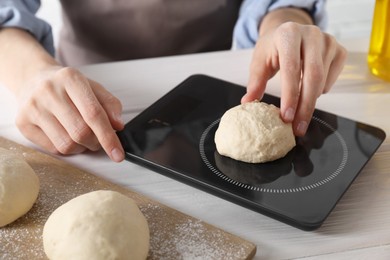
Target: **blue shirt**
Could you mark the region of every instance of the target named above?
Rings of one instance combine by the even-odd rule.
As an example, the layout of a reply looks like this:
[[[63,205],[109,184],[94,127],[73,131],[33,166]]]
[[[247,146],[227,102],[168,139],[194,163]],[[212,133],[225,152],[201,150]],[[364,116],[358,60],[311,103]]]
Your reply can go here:
[[[233,36],[233,49],[253,48],[258,38],[258,29],[262,19],[268,12],[283,7],[294,7],[306,9],[312,17],[315,24],[319,26],[321,29],[325,29],[327,20],[326,16],[325,7],[326,0],[244,0],[241,6],[239,16],[234,29]],[[15,27],[23,29],[31,33],[42,45],[48,52],[54,56],[54,50],[53,37],[51,27],[48,23],[34,16],[41,5],[40,0],[0,0],[0,23],[1,27]]]

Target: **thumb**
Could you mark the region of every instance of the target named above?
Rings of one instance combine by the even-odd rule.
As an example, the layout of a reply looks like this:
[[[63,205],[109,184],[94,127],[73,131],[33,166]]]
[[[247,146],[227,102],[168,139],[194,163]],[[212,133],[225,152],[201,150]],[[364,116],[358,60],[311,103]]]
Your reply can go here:
[[[268,69],[264,66],[258,66],[260,65],[256,62],[252,62],[250,74],[248,83],[247,88],[247,93],[242,97],[241,102],[242,103],[250,102],[256,100],[261,100],[264,94],[266,88],[267,82],[275,73],[273,73]],[[253,63],[257,63],[255,64],[253,66]]]
[[[247,93],[241,98],[241,103],[249,102],[257,99],[261,100],[264,94],[268,80],[274,76],[278,70],[277,58],[275,60],[272,54],[276,52],[271,43],[271,48],[267,48],[267,43],[269,46],[269,40],[265,39],[263,42],[259,41],[257,43],[254,50],[250,67],[250,72],[249,79],[247,87]],[[270,51],[266,51],[270,49]]]

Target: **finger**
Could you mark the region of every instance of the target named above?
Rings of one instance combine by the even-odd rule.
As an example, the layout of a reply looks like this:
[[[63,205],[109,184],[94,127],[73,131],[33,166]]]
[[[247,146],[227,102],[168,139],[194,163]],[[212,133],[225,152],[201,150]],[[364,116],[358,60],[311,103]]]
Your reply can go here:
[[[72,154],[82,152],[86,149],[86,148],[74,142],[73,141],[65,130],[55,117],[47,110],[39,108],[36,102],[34,102],[30,105],[22,106],[16,119],[16,124],[25,137],[52,153]]]
[[[91,129],[88,125],[83,119],[73,104],[69,104],[69,106],[67,109],[68,112],[61,115],[56,118],[62,124],[66,131],[73,141],[83,146],[92,151],[98,151],[101,147],[99,142],[97,138]],[[63,109],[64,113],[66,108]]]
[[[67,132],[57,119],[56,117],[48,113],[42,112],[36,120],[37,125],[43,132],[48,138],[58,152],[65,155],[70,154],[75,154],[80,153],[86,150],[85,147],[73,141],[73,139],[69,136]]]
[[[279,67],[276,57],[276,50],[266,51],[267,48],[261,48],[267,45],[268,38],[257,43],[253,56],[250,67],[250,72],[249,79],[247,87],[247,93],[242,97],[241,101],[242,103],[249,102],[255,100],[261,100],[263,96],[266,86],[268,80],[275,75]]]
[[[337,44],[337,50],[330,64],[328,69],[328,73],[325,84],[323,92],[324,93],[330,92],[329,91],[336,81],[338,77],[343,69],[347,56],[347,50],[342,46],[336,43],[334,44]]]
[[[328,92],[336,80],[342,69],[343,68],[347,53],[345,49],[337,43],[333,37],[326,34],[321,37],[319,30],[314,30],[309,38],[304,41],[304,45],[310,41],[310,45],[304,47],[305,51],[304,68],[304,72],[302,82],[301,97],[300,97],[298,110],[293,125],[295,135],[300,136],[304,135],[311,120],[317,98],[323,93]],[[322,59],[316,49],[317,49],[323,50]],[[322,38],[325,40],[317,41]]]
[[[46,115],[41,118],[45,118],[43,122],[39,122],[39,126],[53,144],[58,152],[65,155],[74,154],[80,153],[85,151],[86,149],[85,147],[77,143],[69,136],[67,132],[56,118],[52,115]]]
[[[73,83],[63,78],[61,72],[55,81],[47,81],[41,84],[37,94],[46,97],[43,99],[38,96],[35,98],[40,101],[33,105],[28,106],[36,109],[33,116],[29,113],[33,122],[35,122],[47,111],[47,113],[55,117],[65,130],[67,136],[70,136],[73,141],[93,151],[100,149],[100,145],[96,137],[88,126],[84,121],[67,94],[62,84],[64,81],[67,85]],[[42,124],[48,125],[50,121],[40,120],[39,124],[44,132],[47,129],[42,128]],[[59,81],[61,85],[57,85]]]
[[[51,100],[53,109],[51,111],[58,121],[63,127],[66,132],[74,142],[83,146],[92,151],[96,151],[100,149],[100,145],[98,139],[84,120],[70,99],[66,94],[59,96],[54,96]]]
[[[301,66],[301,38],[296,36],[300,34],[299,28],[294,23],[286,23],[278,28],[279,32],[278,36],[277,45],[279,55],[279,59],[281,80],[281,104],[280,106],[282,119],[286,122],[292,122],[294,119],[299,99],[300,93]]]
[[[323,49],[322,46],[321,36],[319,31],[312,31],[310,36],[303,39],[302,44],[302,49],[305,51],[302,53],[303,61],[303,65],[302,82],[298,106],[294,120],[294,133],[298,136],[303,136],[306,132],[308,126],[310,122],[315,106],[316,101],[323,91],[325,83],[326,75],[324,68],[323,60],[321,51],[317,51]]]
[[[33,143],[34,143],[46,150],[54,154],[58,153],[58,151],[50,140],[47,136],[40,128],[35,125],[29,124],[31,125],[26,125],[22,127],[19,127],[20,130],[25,137]]]
[[[263,96],[266,86],[267,81],[269,77],[267,76],[265,71],[259,63],[261,62],[256,62],[256,64],[251,66],[250,74],[248,83],[247,88],[247,93],[242,97],[241,102],[243,103],[250,102],[256,100],[261,100]]]
[[[71,73],[70,78],[73,82],[66,85],[70,87],[67,90],[69,96],[79,111],[82,117],[95,134],[106,153],[114,161],[118,162],[124,160],[124,152],[120,142],[114,130],[111,126],[108,116],[96,97],[89,84],[86,78],[78,74]],[[72,87],[75,86],[77,81],[77,87]]]
[[[122,112],[122,105],[119,99],[114,96],[98,83],[92,80],[89,80],[91,85],[93,85],[93,90],[99,102],[102,106],[103,108],[106,112],[108,116],[112,126],[115,130],[122,130],[124,126],[124,123],[121,116]]]
[[[312,98],[313,94],[313,93],[306,88],[307,89],[302,89],[296,114],[293,123],[293,130],[295,135],[298,136],[304,136],[310,123],[315,106],[315,99]]]

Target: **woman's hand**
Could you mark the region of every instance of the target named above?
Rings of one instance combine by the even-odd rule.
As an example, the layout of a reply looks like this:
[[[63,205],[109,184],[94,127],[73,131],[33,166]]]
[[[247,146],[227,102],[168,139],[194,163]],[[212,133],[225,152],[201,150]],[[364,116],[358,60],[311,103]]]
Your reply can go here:
[[[22,134],[35,143],[45,149],[54,153],[69,154],[79,153],[87,149],[94,151],[102,147],[112,160],[118,162],[124,160],[124,152],[115,131],[123,129],[123,123],[120,118],[122,107],[120,101],[112,95],[99,84],[87,78],[77,70],[60,66],[54,58],[46,52],[33,36],[23,30],[15,28],[1,28],[0,33],[0,82],[9,88],[17,99],[19,108],[16,123]]]
[[[19,102],[19,109],[16,121],[17,126],[25,137],[47,150],[54,153],[69,154],[79,153],[88,150],[95,151],[102,147],[112,160],[118,162],[124,160],[124,152],[115,131],[123,128],[121,117],[122,107],[120,101],[106,90],[99,84],[87,78],[76,69],[54,66],[40,72],[32,79],[26,82],[16,95]]]
[[[260,36],[255,48],[250,68],[250,75],[247,90],[247,94],[242,98],[242,102],[246,102],[262,98],[266,87],[267,81],[272,77],[280,70],[281,80],[281,117],[286,122],[292,122],[295,135],[302,136],[305,134],[315,108],[316,100],[320,95],[329,91],[343,68],[347,53],[345,49],[330,35],[321,31],[317,26],[311,25],[305,25],[293,22],[285,22],[278,26],[272,27]]]

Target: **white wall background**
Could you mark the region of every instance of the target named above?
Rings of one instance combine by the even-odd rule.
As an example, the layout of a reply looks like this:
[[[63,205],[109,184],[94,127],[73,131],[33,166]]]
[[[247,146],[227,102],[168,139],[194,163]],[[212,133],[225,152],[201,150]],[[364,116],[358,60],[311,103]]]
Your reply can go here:
[[[357,49],[363,51],[367,50],[368,39],[370,35],[372,18],[375,1],[373,0],[328,0],[327,7],[329,19],[328,28],[328,32],[332,34],[342,43],[348,48],[350,45],[353,50]],[[38,16],[46,20],[52,25],[54,34],[55,44],[57,43],[59,31],[61,24],[60,4],[58,0],[41,0],[42,6],[38,13]],[[361,40],[360,45],[356,47],[356,40]]]
[[[375,0],[328,0],[327,7],[329,19],[328,27],[329,25],[328,31],[333,34],[336,38],[340,40],[366,37],[370,37],[372,18],[375,4]]]

